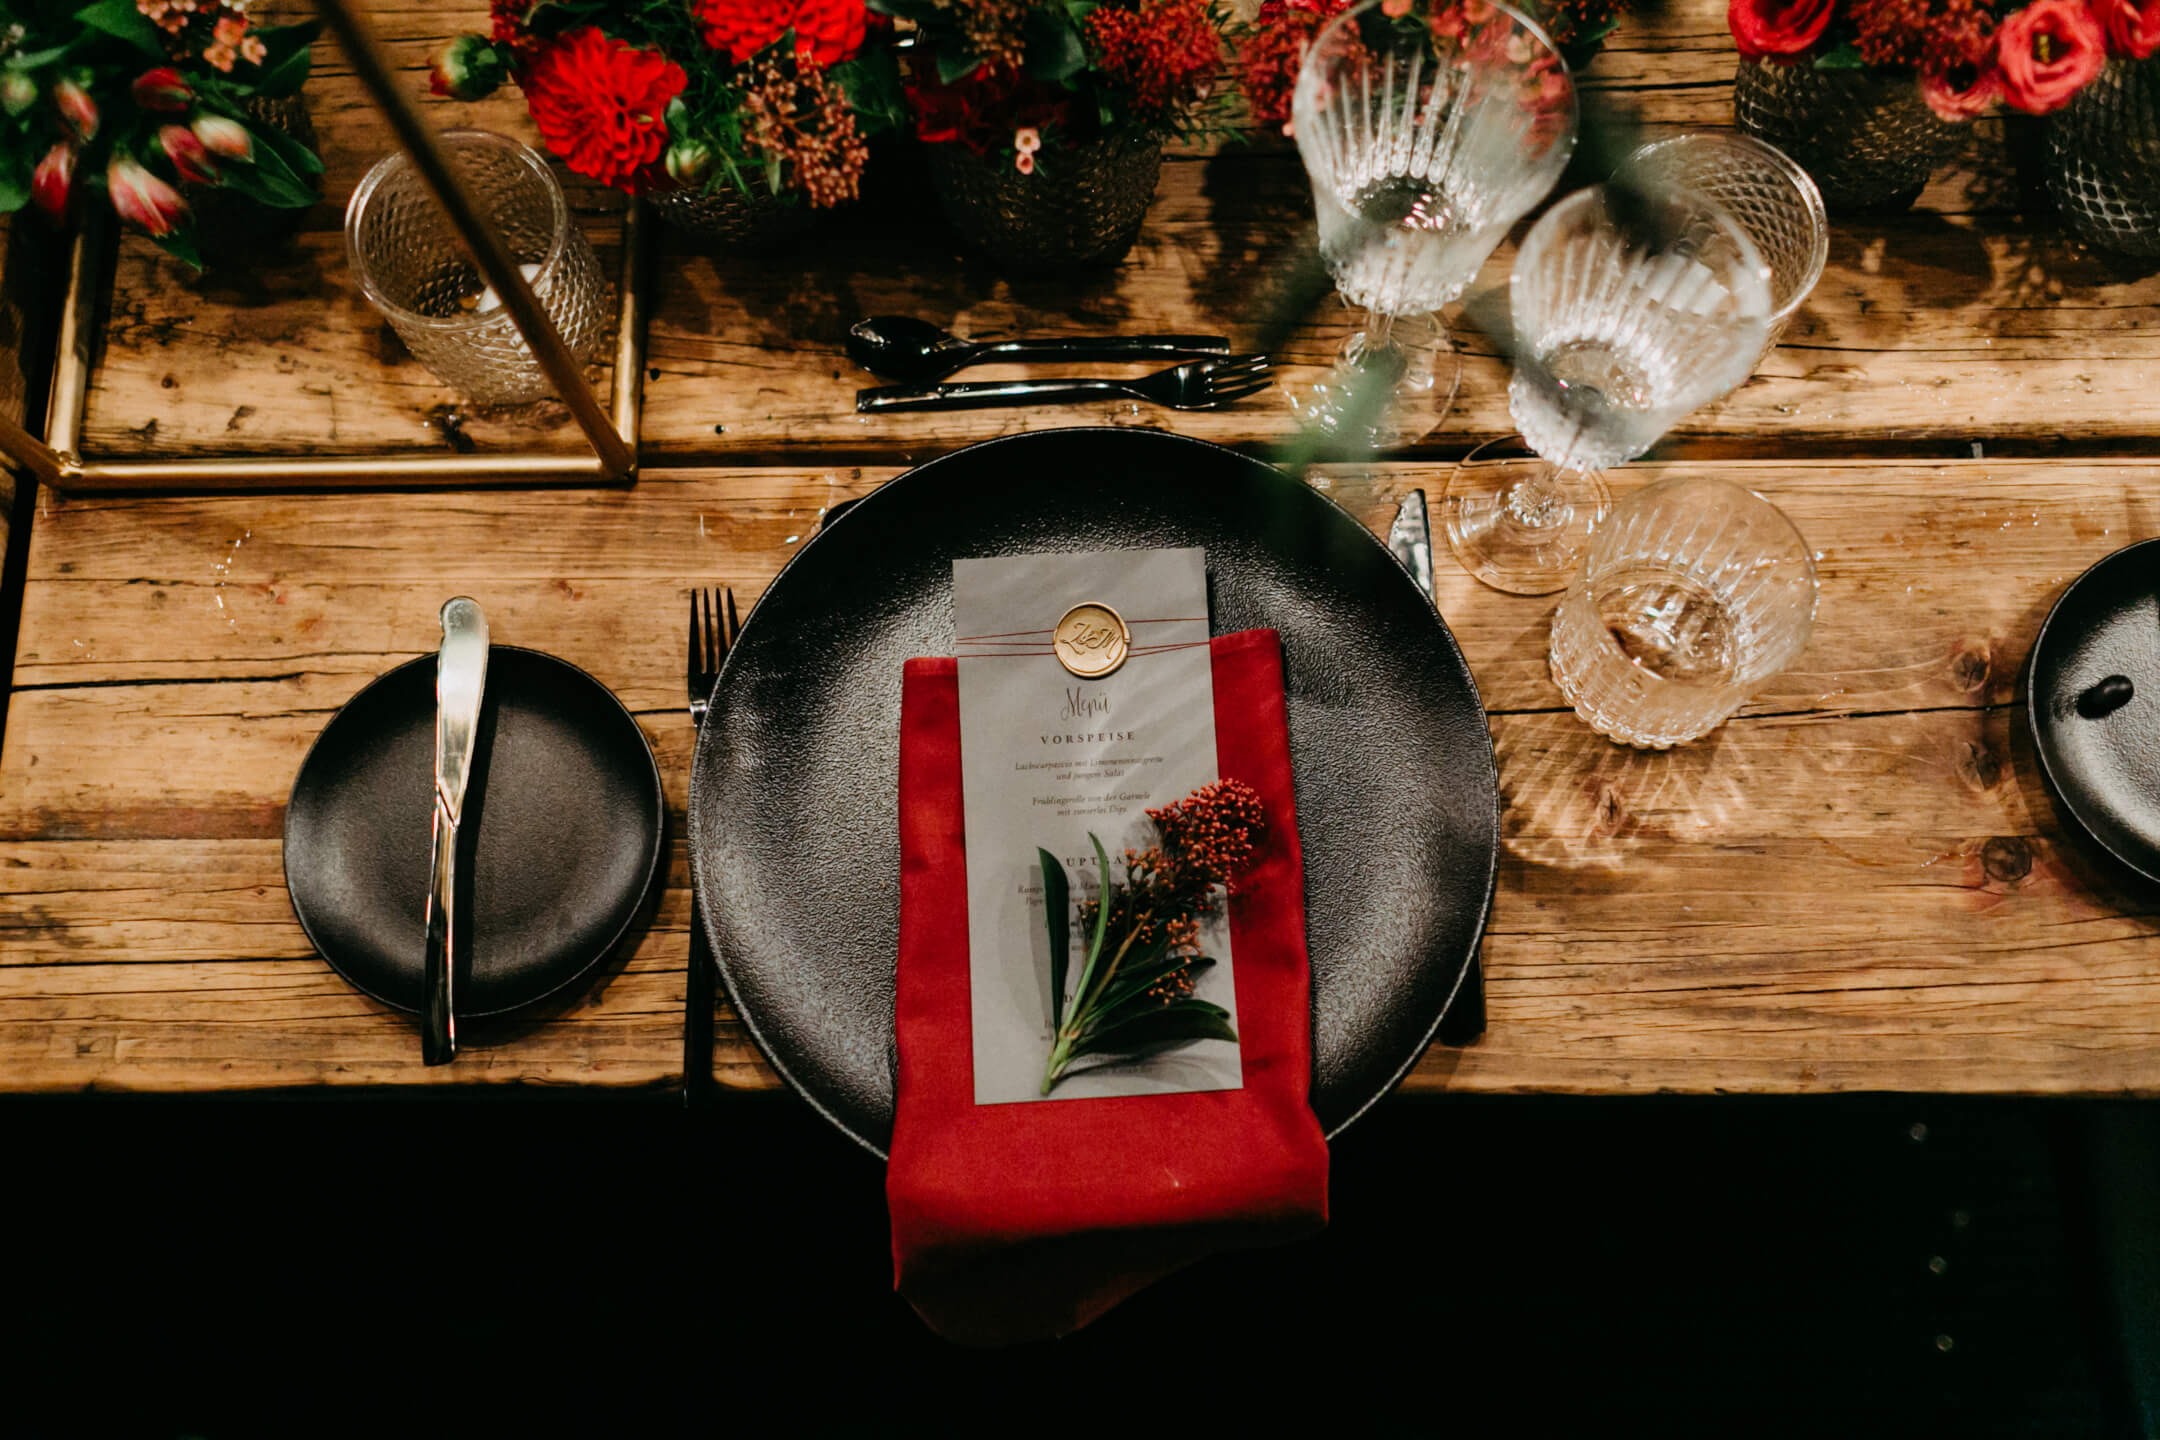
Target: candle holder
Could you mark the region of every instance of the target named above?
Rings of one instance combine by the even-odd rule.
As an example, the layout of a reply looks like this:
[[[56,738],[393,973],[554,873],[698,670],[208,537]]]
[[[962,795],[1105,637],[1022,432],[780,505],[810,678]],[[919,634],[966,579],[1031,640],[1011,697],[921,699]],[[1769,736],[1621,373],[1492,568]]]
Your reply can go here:
[[[645,348],[646,279],[641,202],[633,197],[625,214],[622,257],[614,306],[616,331],[610,404],[597,398],[500,238],[491,230],[397,82],[378,40],[345,0],[317,0],[317,6],[351,65],[444,208],[511,321],[593,449],[589,456],[548,452],[118,460],[84,456],[80,437],[93,368],[98,301],[112,270],[114,239],[111,227],[92,216],[76,231],[71,246],[43,439],[10,422],[0,422],[0,448],[58,491],[73,493],[138,490],[194,491],[430,485],[447,486],[622,483],[634,478]]]
[[[550,393],[549,378],[512,317],[461,244],[457,229],[408,155],[392,154],[376,164],[359,183],[347,207],[345,233],[348,258],[363,293],[431,374],[474,404],[515,405],[541,400]],[[591,246],[574,222],[562,191],[542,157],[512,138],[477,130],[452,130],[438,137],[457,172],[521,270],[571,358],[581,366],[599,340],[606,321],[606,284]]]

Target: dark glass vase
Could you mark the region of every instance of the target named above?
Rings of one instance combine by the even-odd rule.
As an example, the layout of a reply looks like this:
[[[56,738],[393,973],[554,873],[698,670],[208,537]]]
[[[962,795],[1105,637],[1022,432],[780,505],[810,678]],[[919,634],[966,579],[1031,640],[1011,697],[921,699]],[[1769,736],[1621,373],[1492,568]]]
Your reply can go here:
[[[1804,60],[1791,65],[1742,58],[1735,79],[1734,108],[1737,127],[1783,151],[1811,175],[1831,213],[1909,208],[1934,171],[1958,152],[1968,126],[1940,118],[1927,106],[1911,73],[1815,68]]]
[[[2067,228],[2097,247],[2132,256],[2160,256],[2160,62],[2114,59],[2096,79],[2046,122],[2046,185]]]
[[[1136,242],[1159,179],[1162,146],[1150,136],[1113,136],[1038,152],[1035,173],[1023,175],[1008,156],[983,156],[955,142],[930,147],[930,172],[946,217],[968,246],[1005,268],[1023,272],[1117,263]]]
[[[647,195],[648,207],[671,227],[713,249],[749,253],[766,251],[804,234],[813,225],[816,212],[798,199],[780,199],[763,192],[747,194],[731,183],[723,181],[706,190],[681,189],[655,190]]]

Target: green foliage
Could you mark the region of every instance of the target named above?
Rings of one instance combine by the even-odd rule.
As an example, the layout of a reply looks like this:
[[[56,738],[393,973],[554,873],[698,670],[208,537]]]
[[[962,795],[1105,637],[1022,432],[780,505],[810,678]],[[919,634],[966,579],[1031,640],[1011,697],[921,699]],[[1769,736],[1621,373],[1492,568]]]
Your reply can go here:
[[[215,115],[244,125],[254,142],[251,160],[215,155],[218,186],[267,206],[290,209],[315,203],[322,164],[313,152],[284,132],[249,117],[253,100],[296,95],[306,81],[318,23],[249,27],[248,36],[264,46],[259,64],[237,56],[228,71],[215,68],[201,54],[218,11],[192,11],[183,30],[170,35],[142,14],[132,0],[0,0],[0,73],[32,100],[0,119],[0,214],[29,204],[33,169],[59,144],[76,146],[72,204],[110,204],[106,170],[119,157],[129,157],[181,192],[183,201],[202,187],[185,185],[158,141],[161,128]],[[130,86],[145,71],[164,65],[179,72],[193,96],[183,112],[149,111],[137,105]],[[95,132],[86,143],[77,143],[51,96],[63,79],[83,88],[98,113]],[[200,265],[200,256],[185,215],[178,229],[156,242],[187,264]]]
[[[96,2],[76,12],[75,19],[82,25],[119,39],[151,58],[153,63],[163,62],[166,57],[162,36],[156,26],[139,12],[132,0],[96,0]]]
[[[1206,1039],[1237,1041],[1228,1013],[1219,1006],[1189,997],[1190,981],[1214,964],[1211,958],[1182,952],[1173,942],[1168,922],[1188,916],[1159,915],[1147,910],[1134,916],[1129,893],[1120,896],[1102,841],[1090,833],[1102,879],[1087,951],[1068,1000],[1066,985],[1072,927],[1069,884],[1057,859],[1046,850],[1038,850],[1045,891],[1045,921],[1049,933],[1055,1034],[1040,1091],[1047,1096],[1075,1060],[1085,1057],[1141,1054]],[[1118,927],[1111,926],[1113,913],[1121,917]]]

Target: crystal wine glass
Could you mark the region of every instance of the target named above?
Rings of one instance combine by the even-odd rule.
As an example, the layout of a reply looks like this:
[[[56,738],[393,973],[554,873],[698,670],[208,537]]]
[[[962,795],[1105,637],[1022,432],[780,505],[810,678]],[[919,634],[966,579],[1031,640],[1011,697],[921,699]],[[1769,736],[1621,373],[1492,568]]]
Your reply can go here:
[[[1594,524],[1610,505],[1602,471],[1644,453],[1679,417],[1730,390],[1748,376],[1763,348],[1771,306],[1767,266],[1728,213],[1695,191],[1601,187],[1580,191],[1554,207],[1531,229],[1512,270],[1511,291],[1515,368],[1509,391],[1511,415],[1535,458],[1463,463],[1450,483],[1445,519],[1449,544],[1464,567],[1489,586],[1519,594],[1546,594],[1567,586]]]
[[[1508,228],[1549,191],[1573,152],[1577,114],[1573,81],[1555,46],[1539,27],[1516,10],[1489,0],[1435,0],[1391,16],[1382,0],[1364,0],[1319,31],[1305,57],[1292,99],[1293,131],[1315,195],[1321,255],[1345,302],[1368,313],[1342,346],[1330,372],[1291,399],[1310,428],[1357,445],[1407,444],[1437,426],[1454,395],[1461,365],[1438,311],[1462,293]]]

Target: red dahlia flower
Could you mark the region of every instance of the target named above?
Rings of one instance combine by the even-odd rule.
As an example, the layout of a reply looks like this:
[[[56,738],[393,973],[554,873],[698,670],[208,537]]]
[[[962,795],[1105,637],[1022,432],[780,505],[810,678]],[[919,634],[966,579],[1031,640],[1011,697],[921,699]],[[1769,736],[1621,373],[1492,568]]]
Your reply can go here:
[[[562,158],[571,171],[615,188],[634,189],[662,154],[667,138],[664,112],[688,83],[683,69],[656,51],[638,49],[588,26],[565,33],[533,56],[523,82],[530,113],[550,152]]]
[[[2134,59],[2148,58],[2160,47],[2160,0],[2144,0],[2143,5],[2136,0],[2099,0],[2097,7],[2113,52]]]
[[[2008,103],[2030,114],[2045,114],[2061,107],[2098,74],[2105,64],[2105,38],[2099,22],[2083,0],[2037,0],[2005,21],[1997,37],[2004,94]]]
[[[1833,0],[1728,0],[1728,25],[1741,55],[1752,58],[1797,56],[1809,50],[1822,38],[1832,19]]]
[[[708,46],[726,53],[733,62],[741,64],[794,29],[799,51],[807,52],[819,66],[828,66],[856,55],[864,43],[869,19],[863,0],[692,0],[692,7]]]

